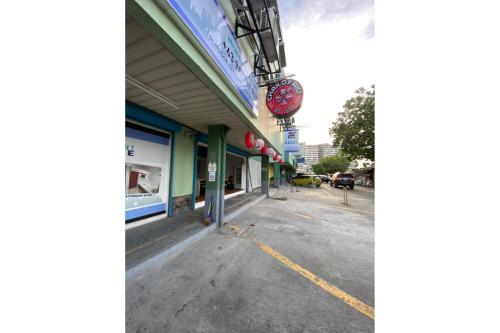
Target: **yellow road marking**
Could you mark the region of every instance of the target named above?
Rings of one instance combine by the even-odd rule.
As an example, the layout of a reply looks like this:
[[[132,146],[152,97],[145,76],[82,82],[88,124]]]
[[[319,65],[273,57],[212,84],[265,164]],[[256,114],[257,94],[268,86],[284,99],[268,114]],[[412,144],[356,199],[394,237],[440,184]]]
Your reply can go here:
[[[324,280],[318,277],[313,273],[302,267],[260,241],[254,238],[252,239],[260,249],[267,253],[285,265],[317,285],[330,294],[344,301],[344,302],[370,318],[374,320],[374,308],[366,304],[350,295]],[[229,228],[239,236],[244,232],[239,225],[229,225]]]
[[[324,280],[316,276],[316,275],[290,260],[258,240],[254,239],[254,241],[259,247],[261,249],[285,265],[317,285],[330,294],[344,301],[344,302],[370,318],[374,319],[375,312],[374,308],[364,303]]]
[[[305,215],[297,213],[293,213],[294,215],[308,219],[312,219],[312,217]]]

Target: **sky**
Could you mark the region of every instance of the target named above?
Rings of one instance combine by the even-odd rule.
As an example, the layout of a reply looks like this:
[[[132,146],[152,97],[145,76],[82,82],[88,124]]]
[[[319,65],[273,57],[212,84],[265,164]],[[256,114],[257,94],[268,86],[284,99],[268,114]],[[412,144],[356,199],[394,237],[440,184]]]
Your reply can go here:
[[[278,0],[287,64],[285,74],[295,74],[294,78],[302,84],[304,91],[302,107],[295,116],[295,122],[299,130],[299,141],[309,144],[329,143],[333,140],[328,133],[328,129],[341,111],[345,101],[354,95],[354,91],[360,87],[367,87],[375,83],[374,54],[374,13],[373,0]]]

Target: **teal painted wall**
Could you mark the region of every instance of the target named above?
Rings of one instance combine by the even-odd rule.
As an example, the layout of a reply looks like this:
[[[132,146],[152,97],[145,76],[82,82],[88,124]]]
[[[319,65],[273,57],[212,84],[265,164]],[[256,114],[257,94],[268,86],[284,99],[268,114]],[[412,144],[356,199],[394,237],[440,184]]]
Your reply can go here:
[[[186,129],[184,128],[176,134],[175,146],[173,147],[175,151],[174,155],[173,178],[173,183],[172,196],[174,197],[192,194],[193,186],[193,175],[194,161],[193,157],[194,151],[194,139],[185,136]]]

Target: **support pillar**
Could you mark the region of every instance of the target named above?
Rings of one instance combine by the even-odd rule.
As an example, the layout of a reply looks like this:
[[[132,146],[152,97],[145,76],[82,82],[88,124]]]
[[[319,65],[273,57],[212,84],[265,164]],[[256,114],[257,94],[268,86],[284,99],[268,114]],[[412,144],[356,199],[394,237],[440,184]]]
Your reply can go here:
[[[193,136],[194,146],[194,157],[193,172],[193,176],[192,197],[192,207],[193,211],[195,209],[196,199],[197,183],[198,175],[199,171],[197,170],[198,164],[198,135]]]
[[[250,177],[250,165],[249,158],[247,157],[245,158],[246,166],[246,171],[245,169],[246,175],[246,193],[247,193],[251,192],[250,187],[250,182],[251,184]]]
[[[173,132],[171,138],[171,148],[170,167],[169,182],[168,199],[167,215],[170,217],[174,216],[173,201],[173,195],[174,169],[175,145],[175,132]]]
[[[269,197],[269,178],[268,174],[269,162],[269,156],[267,155],[262,155],[261,158],[261,193],[266,194],[266,197]]]
[[[223,225],[224,211],[224,194],[226,166],[226,136],[229,129],[224,125],[213,125],[208,127],[207,169],[205,199],[204,216],[210,216],[213,223],[217,223],[219,227]],[[210,170],[210,166],[215,166],[215,172]]]
[[[273,187],[279,189],[280,185],[280,180],[281,176],[280,165],[278,162],[274,162],[276,163],[273,163],[274,169],[274,173],[273,171],[274,177]]]

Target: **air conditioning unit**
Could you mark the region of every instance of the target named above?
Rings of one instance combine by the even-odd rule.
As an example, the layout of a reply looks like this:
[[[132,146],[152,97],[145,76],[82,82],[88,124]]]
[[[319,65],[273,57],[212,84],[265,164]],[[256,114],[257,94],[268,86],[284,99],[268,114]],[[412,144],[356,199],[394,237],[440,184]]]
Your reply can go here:
[[[259,25],[258,29],[259,29],[263,47],[267,56],[268,61],[271,63],[277,61],[278,57],[276,41],[273,34],[274,30],[271,25],[271,21],[269,17],[269,14],[265,8],[258,13],[257,21]]]

